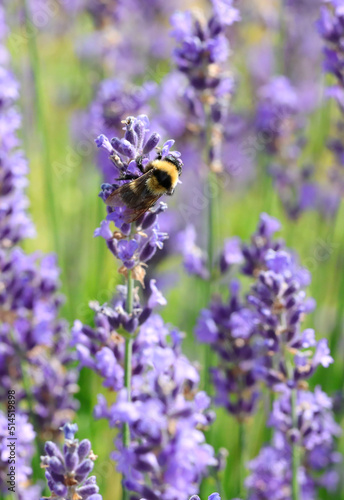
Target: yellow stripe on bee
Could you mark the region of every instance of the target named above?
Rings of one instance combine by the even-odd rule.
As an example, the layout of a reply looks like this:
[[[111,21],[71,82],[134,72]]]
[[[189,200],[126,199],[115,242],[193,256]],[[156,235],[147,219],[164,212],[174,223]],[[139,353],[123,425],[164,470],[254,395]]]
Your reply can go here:
[[[152,176],[152,177],[148,179],[146,184],[147,184],[148,189],[153,193],[157,195],[162,195],[166,193],[166,188],[162,187],[156,177]]]
[[[171,178],[171,184],[174,189],[176,185],[179,177],[178,172],[176,166],[172,163],[168,161],[164,160],[154,160],[152,163],[153,167],[157,169],[162,170],[169,174]]]

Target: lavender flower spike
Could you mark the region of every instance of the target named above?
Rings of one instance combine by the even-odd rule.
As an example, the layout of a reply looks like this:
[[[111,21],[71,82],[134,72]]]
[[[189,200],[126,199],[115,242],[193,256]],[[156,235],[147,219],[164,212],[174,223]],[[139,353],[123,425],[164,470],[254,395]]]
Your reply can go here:
[[[123,486],[133,494],[129,498],[139,498],[167,500],[185,498],[198,492],[200,481],[208,474],[208,468],[219,466],[212,447],[206,442],[202,431],[212,423],[215,414],[209,410],[210,398],[203,392],[198,390],[199,375],[196,369],[181,352],[182,333],[175,329],[169,329],[158,314],[151,314],[151,307],[165,302],[155,285],[151,283],[152,294],[147,307],[143,310],[134,294],[133,310],[141,325],[133,342],[131,400],[127,400],[127,389],[124,385],[124,341],[115,331],[123,319],[118,316],[123,314],[123,296],[115,301],[116,316],[109,306],[98,309],[95,321],[95,330],[77,323],[73,333],[81,363],[95,371],[104,379],[103,385],[118,392],[116,402],[109,407],[103,395],[98,395],[98,404],[95,408],[95,418],[106,418],[109,422],[109,426],[120,428],[116,441],[116,451],[111,455],[117,462],[117,470],[123,474]],[[128,423],[131,438],[129,446],[123,446],[123,425]]]
[[[343,51],[342,49],[344,36],[343,17],[343,6],[335,0],[327,0],[324,4],[321,10],[320,18],[317,23],[319,33],[327,44],[324,50],[324,70],[328,73],[333,74],[337,81],[337,85],[331,86],[328,92],[331,97],[335,98],[342,112],[344,109],[344,83],[343,60]]]
[[[108,207],[106,220],[102,222],[100,227],[96,229],[94,235],[103,237],[106,241],[109,249],[117,259],[123,262],[119,272],[125,275],[131,269],[133,278],[143,283],[145,273],[144,268],[146,264],[154,255],[158,249],[162,249],[164,240],[169,236],[161,231],[158,222],[158,215],[168,207],[165,203],[157,201],[155,206],[140,216],[134,224],[130,235],[130,225],[128,221],[135,211],[124,204],[122,206]],[[179,171],[183,167],[179,152],[170,150],[174,143],[173,139],[165,142],[161,148],[156,147],[160,140],[159,134],[149,132],[149,120],[144,114],[137,117],[128,117],[124,122],[124,138],[113,137],[111,141],[102,134],[96,140],[97,146],[104,149],[109,155],[109,159],[113,165],[113,184],[105,183],[101,185],[102,190],[99,195],[105,202],[112,193],[126,182],[137,179],[144,175],[147,164],[154,159],[162,159],[167,158],[170,162],[174,163]],[[113,222],[117,230],[111,231],[110,226]]]
[[[21,117],[17,109],[16,104],[19,97],[19,85],[7,66],[8,55],[4,45],[4,40],[7,35],[7,30],[4,17],[4,9],[0,4],[0,132],[0,248],[10,248],[23,239],[35,236],[35,228],[27,212],[29,202],[25,193],[27,182],[28,165],[23,153],[19,148],[20,144],[17,133],[21,123]]]
[[[52,493],[52,498],[59,500],[79,499],[88,500],[102,500],[102,496],[98,493],[99,489],[96,484],[96,476],[89,476],[94,466],[94,461],[97,457],[92,453],[90,440],[85,439],[80,442],[74,437],[78,429],[77,424],[66,424],[60,429],[64,431],[65,438],[65,442],[62,453],[55,443],[47,441],[45,445],[45,449],[46,455],[41,457],[41,467],[46,469],[45,475],[50,489]]]
[[[249,500],[274,500],[289,499],[292,465],[292,456],[291,443],[298,442],[301,460],[298,469],[298,476],[300,483],[300,499],[312,499],[317,498],[317,488],[321,486],[330,491],[335,491],[339,479],[336,469],[337,465],[341,460],[340,454],[335,451],[335,440],[341,433],[340,427],[335,421],[331,410],[332,403],[330,399],[320,388],[316,386],[314,393],[307,391],[299,391],[297,395],[297,427],[293,428],[291,409],[290,391],[286,390],[274,403],[269,423],[275,430],[272,445],[263,447],[257,457],[248,464],[251,473],[246,482]],[[286,492],[285,496],[279,495],[282,490]]]
[[[216,492],[215,492],[209,496],[208,499],[209,500],[221,500],[221,499],[220,495]],[[198,495],[194,495],[188,500],[201,500],[199,496]]]
[[[217,492],[213,492],[208,498],[208,500],[221,500],[221,496]],[[197,495],[192,495],[189,500],[201,500],[199,496]],[[241,500],[238,498],[234,499],[232,500]]]

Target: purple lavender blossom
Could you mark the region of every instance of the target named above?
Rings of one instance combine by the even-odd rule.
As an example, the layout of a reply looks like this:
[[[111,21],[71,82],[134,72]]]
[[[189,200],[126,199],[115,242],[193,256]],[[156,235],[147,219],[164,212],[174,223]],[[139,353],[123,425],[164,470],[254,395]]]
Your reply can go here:
[[[16,103],[19,97],[19,85],[7,67],[8,52],[2,48],[6,34],[6,27],[4,23],[4,8],[0,5],[0,37],[1,46],[0,63],[0,142],[1,146],[0,157],[0,248],[9,248],[25,238],[35,236],[35,230],[32,222],[27,213],[28,200],[24,192],[28,182],[26,178],[28,171],[27,162],[20,148],[20,144],[17,133],[21,123],[21,118],[16,107]]]
[[[321,83],[319,79],[319,75],[321,68],[322,50],[321,43],[314,27],[319,14],[319,10],[323,0],[286,0],[283,20],[285,24],[285,40],[283,46],[283,60],[284,66],[283,70],[291,79],[297,87],[303,102],[309,110],[313,109],[318,106],[321,98]]]
[[[216,493],[212,493],[208,498],[208,500],[221,500],[221,498],[219,494],[215,492]],[[199,496],[197,495],[192,495],[189,500],[201,500]]]
[[[146,82],[142,87],[126,86],[119,80],[114,79],[112,80],[104,80],[101,84],[98,93],[90,111],[91,115],[91,120],[96,122],[98,130],[110,130],[108,131],[119,133],[123,126],[122,122],[129,114],[134,115],[145,110],[148,106],[148,102],[157,93],[157,85],[153,82]]]
[[[243,262],[241,271],[254,279],[251,288],[244,301],[239,299],[239,284],[233,281],[230,288],[230,296],[227,303],[217,299],[213,300],[209,307],[201,312],[195,332],[199,342],[210,344],[212,349],[217,353],[219,360],[217,367],[212,369],[213,381],[217,391],[215,402],[222,406],[242,420],[255,410],[255,405],[259,396],[258,381],[264,381],[267,387],[278,389],[282,387],[301,387],[314,372],[319,365],[326,367],[333,362],[328,346],[327,339],[315,340],[315,332],[311,329],[303,330],[302,325],[305,315],[313,310],[315,305],[313,299],[306,297],[305,288],[310,284],[310,273],[305,269],[300,267],[295,256],[287,249],[282,241],[273,240],[274,233],[280,228],[279,220],[262,213],[256,232],[251,236],[251,246],[242,245],[240,249],[238,240],[232,240],[230,245],[226,244],[223,255],[227,255],[227,261],[235,263]],[[287,366],[292,361],[292,370]]]
[[[151,281],[151,295],[145,308],[141,308],[138,296],[134,294],[133,313],[129,318],[125,311],[125,289],[121,286],[119,296],[112,305],[100,307],[95,305],[96,313],[94,329],[76,322],[73,331],[73,342],[76,346],[81,364],[97,372],[103,379],[103,386],[118,392],[116,403],[109,407],[104,397],[99,394],[95,414],[96,418],[106,418],[111,426],[120,428],[116,443],[116,450],[113,454],[118,469],[124,476],[124,487],[142,497],[149,498],[176,499],[185,494],[190,495],[197,492],[201,480],[207,473],[207,468],[218,465],[212,447],[205,443],[203,431],[213,420],[215,415],[208,408],[211,400],[205,393],[198,391],[199,375],[196,369],[181,352],[182,335],[178,330],[167,327],[160,316],[151,312],[154,307],[167,303],[155,284]],[[132,369],[132,400],[128,403],[127,390],[124,386],[124,340],[120,333],[123,320],[127,331],[136,333],[133,343]],[[129,424],[131,438],[129,447],[124,447],[122,440],[123,424]]]
[[[256,124],[257,130],[261,133],[265,140],[268,150],[275,153],[280,149],[279,141],[283,140],[283,136],[290,134],[289,125],[297,126],[296,121],[290,119],[296,116],[299,109],[299,102],[297,93],[288,79],[283,76],[277,76],[261,88],[258,96],[259,100],[256,113]]]
[[[298,472],[298,478],[300,485],[303,499],[308,500],[315,498],[317,488],[321,486],[330,491],[335,491],[339,477],[334,469],[342,457],[335,451],[334,439],[340,435],[341,430],[334,420],[331,410],[332,406],[331,399],[317,386],[314,393],[307,391],[297,391],[297,429],[292,426],[290,391],[286,390],[274,403],[269,423],[274,428],[275,433],[272,445],[263,448],[257,458],[249,463],[251,474],[246,481],[246,486],[249,491],[248,500],[289,500],[291,496],[291,443],[296,443],[300,449],[301,457],[301,462]]]
[[[208,279],[209,275],[207,268],[207,262],[205,252],[203,252],[201,248],[197,246],[196,239],[197,239],[196,230],[193,225],[189,225],[177,235],[177,248],[183,256],[183,262],[185,271],[189,274],[198,276],[203,279]]]
[[[60,426],[72,416],[77,404],[72,395],[77,391],[77,372],[71,368],[67,370],[68,364],[74,359],[68,348],[69,340],[65,322],[57,319],[62,299],[57,292],[59,285],[58,277],[59,273],[54,256],[26,255],[20,248],[15,248],[10,252],[0,251],[1,288],[0,297],[0,316],[1,320],[0,335],[0,377],[1,381],[0,400],[4,402],[7,400],[7,390],[15,388],[18,402],[31,397],[27,392],[23,379],[27,379],[34,399],[33,411],[41,432],[57,432]]]
[[[167,233],[161,231],[159,226],[158,215],[168,207],[161,201],[157,206],[144,214],[136,223],[136,232],[129,237],[130,225],[125,221],[126,207],[108,208],[107,220],[102,222],[100,228],[96,229],[95,236],[102,236],[107,242],[108,247],[115,256],[124,263],[120,272],[125,273],[127,269],[133,269],[133,278],[142,282],[145,274],[143,265],[153,257],[157,249],[162,249],[164,240],[168,237]],[[124,180],[118,180],[118,177],[134,179],[141,176],[145,167],[151,159],[151,153],[156,148],[158,152],[158,157],[163,159],[168,155],[172,155],[182,165],[179,152],[170,150],[174,143],[173,140],[166,141],[161,148],[157,148],[161,137],[156,133],[149,133],[149,120],[144,114],[136,118],[128,117],[125,122],[125,136],[122,140],[116,137],[110,141],[102,134],[96,140],[97,146],[106,150],[114,167],[114,174],[117,178],[114,184],[103,184],[100,195],[104,201],[118,187],[123,184]],[[109,224],[112,220],[119,231],[111,232]]]
[[[217,465],[212,447],[206,444],[202,430],[208,426],[214,418],[213,413],[208,410],[210,400],[206,394],[197,390],[199,379],[197,371],[180,352],[181,334],[175,330],[169,331],[159,316],[153,315],[141,328],[134,345],[134,356],[132,390],[132,402],[128,403],[126,397],[126,388],[119,391],[117,402],[108,408],[101,397],[95,410],[97,417],[107,418],[111,426],[121,427],[124,423],[129,423],[131,442],[128,449],[123,448],[121,432],[116,441],[117,451],[112,454],[118,465],[118,469],[124,476],[124,487],[146,498],[176,499],[185,493],[190,495],[198,491],[200,481],[207,473],[208,467]]]
[[[343,182],[341,169],[331,167],[319,182],[320,165],[313,165],[308,161],[300,165],[300,156],[309,155],[306,140],[302,133],[305,121],[311,119],[310,112],[320,105],[322,92],[318,84],[319,61],[320,57],[319,40],[314,39],[314,21],[322,1],[316,0],[312,2],[286,2],[283,16],[284,28],[284,48],[282,58],[283,70],[288,77],[283,75],[275,76],[268,71],[264,72],[263,84],[258,92],[258,102],[255,120],[261,143],[272,156],[268,169],[288,217],[295,220],[307,211],[316,210],[326,218],[333,218],[337,212],[340,201]],[[328,43],[325,53],[327,70],[336,74],[336,61],[341,50],[336,41],[331,41],[335,24],[340,25],[340,17],[335,21],[331,2],[326,2],[321,19],[318,23],[319,29]],[[329,93],[338,100],[339,104],[343,101],[341,94],[343,90],[340,85],[329,88]]]
[[[221,273],[225,273],[231,266],[241,264],[243,261],[243,256],[241,248],[240,239],[235,237],[225,240],[224,245],[224,249],[220,257],[220,267]]]
[[[344,111],[344,79],[343,64],[344,60],[342,47],[344,38],[343,21],[343,6],[340,1],[332,0],[321,2],[323,5],[321,9],[320,18],[317,23],[319,33],[325,42],[325,46],[323,50],[324,56],[324,71],[334,76],[338,83],[327,88],[327,96],[336,100],[338,106],[342,114]],[[319,204],[322,211],[327,217],[333,218],[337,213],[343,193],[344,180],[343,171],[343,158],[342,129],[343,125],[340,121],[337,125],[336,135],[329,140],[328,146],[334,157],[333,163],[328,170],[327,175],[327,182],[326,189],[323,189],[319,197]]]
[[[217,492],[213,492],[208,498],[208,500],[221,500],[221,496]],[[199,496],[197,495],[192,495],[189,500],[201,500]],[[241,500],[237,498],[235,499],[232,500]]]
[[[273,240],[274,235],[281,227],[280,223],[276,218],[272,217],[265,213],[261,213],[257,229],[251,238],[251,245],[243,245],[242,250],[244,258],[244,263],[242,269],[243,273],[250,276],[257,277],[260,271],[265,268],[264,263],[265,256],[268,250],[278,251],[284,247],[284,242],[280,240]]]
[[[309,162],[300,164],[300,158],[305,153],[307,142],[301,131],[305,121],[305,114],[310,112],[310,107],[306,102],[301,90],[296,87],[286,76],[274,76],[262,86],[258,94],[258,102],[256,113],[255,125],[259,134],[259,142],[271,156],[268,172],[272,177],[284,208],[289,218],[296,219],[300,217],[302,213],[312,210],[318,211],[326,217],[331,216],[335,213],[339,200],[337,182],[331,182],[329,172],[325,181],[319,182],[314,175],[320,169]],[[334,201],[330,204],[324,200],[329,198],[326,192],[331,189]],[[332,189],[328,186],[332,185]]]
[[[230,51],[226,28],[240,19],[239,13],[230,0],[214,0],[209,18],[193,11],[177,12],[171,17],[172,33],[177,45],[173,53],[174,61],[179,73],[172,73],[163,80],[161,98],[162,108],[168,112],[161,120],[162,126],[168,129],[175,129],[181,141],[186,143],[183,149],[183,157],[191,159],[190,163],[194,165],[201,182],[199,191],[194,187],[195,195],[191,196],[189,192],[185,193],[183,204],[183,218],[188,224],[189,228],[178,237],[181,242],[185,239],[186,246],[180,245],[183,249],[184,267],[190,274],[194,274],[204,279],[209,279],[211,274],[205,265],[207,259],[197,243],[191,224],[202,209],[212,201],[199,194],[204,188],[205,175],[208,175],[209,191],[213,187],[210,182],[211,173],[218,174],[226,167],[230,167],[228,157],[224,152],[224,141],[230,99],[234,91],[234,81],[228,63]],[[167,121],[166,116],[171,117]]]
[[[325,58],[324,63],[324,67],[325,71],[334,75],[337,80],[338,84],[329,88],[330,95],[336,99],[338,104],[343,112],[344,95],[343,53],[342,46],[344,34],[343,21],[343,7],[341,3],[336,0],[323,1],[323,6],[321,10],[321,14],[317,24],[319,33],[327,43],[327,45],[324,50],[324,54]]]
[[[291,452],[284,447],[277,448],[273,446],[264,446],[256,458],[248,463],[248,467],[251,473],[247,479],[245,485],[248,491],[248,500],[291,500],[291,481],[292,477]],[[305,475],[304,469],[300,469],[298,477],[301,486],[302,498],[306,500],[314,499],[314,491]]]
[[[167,25],[170,15],[177,9],[186,5],[180,0],[173,0],[173,2],[166,2],[162,0],[153,0],[149,2],[142,2],[138,0],[134,0],[107,2],[98,2],[94,0],[80,0],[80,7],[87,11],[93,21],[96,30],[79,40],[77,48],[80,57],[103,62],[107,70],[118,74],[125,75],[126,80],[132,80],[138,75],[146,75],[153,72],[152,79],[157,80],[164,70],[160,70],[160,61],[168,58],[171,51],[171,40],[166,29],[162,29],[162,26]],[[150,36],[147,36],[147,29],[142,29],[144,25],[149,28]]]
[[[230,1],[228,2],[219,0],[213,2],[213,14],[208,21],[190,11],[184,12],[177,12],[172,16],[171,21],[173,28],[172,33],[178,45],[174,51],[174,61],[179,71],[187,76],[189,84],[182,92],[178,90],[184,101],[183,108],[187,110],[189,116],[193,116],[192,121],[199,127],[204,139],[210,141],[207,145],[206,160],[209,164],[209,169],[219,173],[223,167],[223,158],[222,149],[224,126],[230,97],[234,89],[234,83],[226,64],[230,52],[228,41],[225,34],[225,26],[230,24],[239,19],[239,14]],[[177,119],[182,122],[181,116],[174,113]],[[209,127],[209,138],[204,137]]]
[[[106,136],[120,135],[123,127],[122,121],[129,115],[135,115],[141,113],[146,113],[150,111],[149,101],[157,94],[157,85],[153,82],[147,82],[140,87],[133,85],[129,86],[117,79],[109,79],[102,81],[94,101],[91,106],[84,127],[91,131],[95,135],[101,129]],[[108,160],[108,155],[103,150],[99,150],[98,159],[98,163],[103,175],[104,182],[113,182],[114,172],[113,168]]]
[[[259,395],[258,380],[256,373],[256,368],[259,352],[253,338],[258,321],[254,313],[239,300],[239,282],[232,282],[230,290],[231,294],[228,302],[224,303],[217,298],[210,304],[210,308],[202,311],[195,330],[196,337],[200,342],[210,344],[219,359],[216,368],[211,369],[213,382],[216,388],[215,403],[226,408],[228,412],[233,413],[240,422],[254,412]]]
[[[334,438],[338,437],[340,430],[333,417],[331,410],[331,400],[317,387],[314,393],[307,391],[308,385],[306,381],[320,365],[327,367],[333,362],[328,345],[327,339],[316,340],[314,330],[301,328],[305,315],[314,309],[314,301],[306,296],[306,288],[310,282],[310,273],[298,264],[296,256],[287,249],[282,241],[274,241],[273,236],[280,228],[279,220],[262,213],[256,232],[251,237],[251,245],[240,245],[237,240],[227,242],[222,257],[227,256],[227,262],[237,264],[242,262],[242,272],[254,280],[244,301],[239,299],[239,287],[236,282],[232,282],[228,304],[218,299],[213,300],[209,308],[202,311],[196,329],[196,335],[201,342],[208,343],[218,356],[219,361],[212,371],[216,392],[215,401],[242,422],[255,410],[255,405],[262,392],[261,382],[265,387],[281,394],[274,403],[268,424],[275,429],[273,445],[263,448],[259,456],[248,465],[252,473],[246,482],[250,500],[290,500],[292,496],[292,468],[295,446],[301,453],[301,462],[297,464],[299,481],[303,498],[312,500],[319,485],[331,490],[336,490],[336,474],[334,467],[340,457],[335,451]],[[292,405],[292,397],[297,400]],[[224,272],[228,268],[223,264]]]
[[[63,428],[65,438],[65,442],[62,452],[54,442],[48,440],[45,444],[45,449],[46,455],[41,457],[41,467],[45,469],[45,475],[53,497],[57,497],[61,500],[67,500],[70,498],[81,498],[85,500],[102,500],[102,496],[98,494],[99,490],[97,485],[95,476],[89,476],[94,466],[94,462],[97,457],[91,449],[91,444],[89,440],[85,439],[80,442],[75,438],[75,434],[78,430],[77,424],[65,424]]]
[[[73,356],[68,349],[69,342],[66,323],[58,319],[62,298],[57,292],[59,285],[59,271],[56,265],[56,258],[51,255],[42,256],[38,254],[27,255],[15,245],[23,239],[33,235],[33,226],[27,214],[27,202],[24,192],[27,182],[27,165],[22,153],[18,148],[19,143],[16,134],[21,122],[20,118],[14,105],[18,95],[18,86],[12,75],[2,64],[9,58],[1,52],[0,63],[0,140],[1,144],[0,161],[0,269],[0,401],[7,402],[7,390],[15,388],[19,411],[28,411],[24,401],[32,401],[30,408],[40,433],[56,433],[61,425],[72,417],[78,403],[72,399],[76,389],[77,374],[75,370],[67,368]],[[2,43],[4,36],[4,11],[0,6],[0,38]]]
[[[287,250],[281,241],[274,242],[271,237],[279,227],[278,221],[263,214],[257,230],[253,236],[251,246],[243,246],[243,253],[245,260],[243,272],[257,278],[247,297],[249,308],[255,316],[257,324],[255,330],[262,343],[261,347],[266,353],[265,361],[259,369],[267,384],[272,386],[284,382],[295,386],[302,380],[309,378],[319,364],[327,366],[334,360],[330,357],[326,338],[316,343],[313,330],[302,330],[302,323],[306,314],[312,311],[315,306],[314,300],[306,296],[305,288],[310,284],[310,273],[305,269],[300,267],[295,256]],[[293,374],[288,374],[286,352],[290,353],[294,362]],[[315,346],[314,354],[308,349]],[[251,319],[246,326],[251,328]]]
[[[141,306],[137,293],[134,294],[133,313],[129,315],[126,311],[126,287],[118,286],[118,293],[112,304],[101,306],[94,301],[90,304],[95,313],[95,330],[77,320],[72,330],[72,345],[76,347],[79,362],[81,366],[87,366],[104,378],[103,385],[112,390],[118,391],[123,388],[124,340],[116,331],[122,328],[130,333],[135,333],[139,326],[147,321],[157,306],[166,304],[166,300],[156,286],[155,282],[151,279],[150,286],[151,293],[145,307]],[[133,358],[133,372],[142,370],[135,365],[137,358]],[[139,348],[134,341],[134,351]]]
[[[35,433],[32,425],[28,421],[28,417],[20,412],[16,412],[15,419],[15,433],[10,436],[8,427],[9,427],[8,415],[0,411],[0,492],[7,495],[10,487],[14,488],[13,491],[17,492],[18,500],[36,500],[39,496],[42,489],[38,486],[30,486],[30,480],[32,472],[31,462],[35,449]],[[14,480],[10,475],[9,460],[13,458],[10,454],[12,449],[8,446],[11,437],[16,438],[15,445],[15,471]],[[14,481],[14,485],[9,485],[8,480]]]
[[[173,29],[172,34],[180,45],[174,51],[174,60],[179,70],[187,75],[192,86],[199,90],[203,90],[207,88],[218,90],[221,95],[223,89],[228,82],[230,88],[232,83],[228,76],[226,80],[221,76],[220,65],[225,61],[229,55],[229,44],[223,32],[223,26],[221,18],[216,14],[206,23],[201,19],[193,16],[191,12],[177,12],[171,19]],[[221,2],[217,2],[215,6],[220,7]]]

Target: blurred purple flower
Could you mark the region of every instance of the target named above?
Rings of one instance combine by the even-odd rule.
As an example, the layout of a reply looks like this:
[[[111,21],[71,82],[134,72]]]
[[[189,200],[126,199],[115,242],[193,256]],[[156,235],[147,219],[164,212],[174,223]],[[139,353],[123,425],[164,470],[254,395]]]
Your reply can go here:
[[[233,79],[226,65],[230,52],[229,43],[225,34],[225,27],[240,18],[238,12],[233,6],[230,0],[214,0],[212,16],[207,20],[188,11],[184,12],[177,11],[171,18],[172,34],[178,44],[173,53],[174,61],[179,71],[187,77],[188,85],[173,75],[165,79],[163,88],[165,99],[170,97],[171,103],[163,103],[164,108],[171,107],[175,101],[172,123],[179,132],[184,126],[188,137],[192,130],[199,142],[199,134],[205,141],[207,129],[209,135],[207,143],[206,159],[209,169],[219,173],[223,168],[223,154],[222,150],[225,118],[227,114],[230,97],[234,89]],[[176,82],[182,83],[182,90],[180,84]]]
[[[227,241],[224,254],[228,249],[229,261],[233,256],[233,262],[242,263],[241,272],[254,278],[251,287],[244,300],[239,299],[239,284],[235,280],[231,283],[229,299],[226,303],[215,297],[208,308],[201,311],[195,331],[196,336],[199,341],[210,345],[219,358],[216,368],[212,368],[213,381],[216,391],[215,402],[224,407],[241,421],[254,411],[260,391],[258,382],[262,382],[268,387],[274,390],[280,390],[284,388],[301,387],[314,372],[319,364],[327,367],[332,361],[326,339],[315,340],[314,330],[301,330],[305,315],[314,309],[314,301],[306,296],[305,288],[310,284],[310,273],[299,265],[296,256],[287,249],[282,241],[273,240],[274,233],[280,229],[279,220],[262,213],[256,231],[252,236],[250,245],[240,244],[238,239]]]
[[[29,203],[25,193],[27,183],[28,165],[23,153],[20,148],[20,143],[17,134],[22,121],[17,109],[17,102],[19,98],[19,87],[18,83],[8,68],[8,55],[4,46],[7,29],[5,23],[3,6],[0,6],[0,16],[2,24],[0,20],[0,35],[1,51],[4,50],[4,57],[0,59],[0,142],[1,146],[0,155],[0,248],[9,248],[26,238],[32,238],[35,234],[35,229],[27,211]]]
[[[283,76],[276,76],[271,79],[271,81],[262,87],[259,92],[259,100],[256,113],[256,126],[258,131],[264,138],[267,148],[271,152],[277,152],[279,147],[278,141],[287,133],[290,133],[289,128],[290,118],[295,117],[299,109],[298,95],[289,80]]]
[[[241,19],[239,11],[233,6],[233,0],[212,0],[213,7],[216,14],[221,23],[226,25],[230,25],[237,21]]]
[[[196,337],[201,342],[210,344],[219,358],[216,368],[211,369],[214,385],[216,389],[215,403],[224,407],[241,421],[248,415],[254,412],[259,393],[257,379],[255,372],[259,351],[256,350],[253,337],[258,322],[256,316],[240,302],[238,294],[239,290],[238,283],[234,281],[231,285],[231,295],[228,302],[224,303],[217,299],[210,304],[210,308],[202,311],[195,330]]]
[[[4,46],[4,38],[7,32],[3,6],[0,6],[0,141],[1,145],[0,158],[0,354],[0,402],[7,404],[7,390],[15,389],[18,412],[27,412],[37,425],[36,431],[41,435],[47,432],[54,435],[62,424],[72,417],[77,406],[73,396],[77,389],[77,373],[70,365],[74,355],[69,351],[69,341],[66,323],[58,318],[63,298],[58,294],[59,282],[59,272],[54,255],[25,254],[23,250],[15,246],[24,238],[34,236],[34,227],[27,213],[28,204],[24,191],[28,182],[26,177],[28,172],[27,162],[20,150],[17,132],[21,124],[21,118],[16,109],[16,102],[19,90],[17,82],[7,68],[9,58]],[[25,498],[38,492],[36,487],[25,490]],[[27,402],[31,397],[32,401],[29,410]]]
[[[344,61],[342,51],[342,46],[344,34],[343,21],[344,14],[343,11],[343,5],[335,0],[323,1],[323,5],[320,12],[320,17],[317,23],[318,31],[327,44],[324,50],[324,54],[325,58],[324,63],[324,69],[335,76],[338,82],[338,86],[332,88],[337,92],[336,96],[340,98],[337,101],[340,106],[342,106],[342,101],[340,96],[343,91],[344,83],[343,65]]]
[[[9,487],[13,487],[17,495],[19,500],[33,500],[37,499],[41,492],[40,486],[31,486],[30,481],[32,473],[31,461],[35,452],[35,438],[36,434],[31,423],[29,423],[27,415],[17,411],[15,415],[15,430],[10,436],[9,429],[11,423],[8,419],[8,415],[0,411],[0,492],[5,496],[9,491]],[[13,460],[13,446],[11,446],[11,439],[15,441],[15,462],[9,462]],[[10,475],[10,463],[14,464],[15,474]],[[8,482],[14,480],[13,485]]]
[[[186,228],[178,234],[177,241],[177,248],[183,256],[183,261],[185,270],[190,274],[198,276],[204,279],[208,279],[208,272],[207,267],[206,256],[204,252],[197,245],[196,241],[197,237],[196,234],[196,230],[194,226],[190,224]]]
[[[224,249],[220,257],[220,267],[221,273],[224,273],[233,265],[241,264],[243,261],[243,257],[241,249],[241,243],[239,238],[233,236],[233,238],[225,240],[224,245]]]
[[[219,64],[225,61],[229,54],[229,45],[227,40],[223,33],[223,28],[221,24],[221,19],[215,16],[210,19],[207,25],[203,24],[198,20],[189,12],[177,12],[171,19],[173,29],[172,34],[181,45],[174,50],[174,59],[178,68],[181,72],[186,73],[190,81],[191,85],[200,90],[208,88],[215,89],[220,83],[220,78],[212,76],[209,70],[210,64]],[[217,7],[223,6],[223,2],[217,2]]]
[[[77,391],[77,371],[67,367],[74,357],[68,348],[69,340],[65,322],[57,319],[62,300],[57,291],[59,287],[59,273],[54,256],[26,255],[20,248],[14,248],[10,253],[0,252],[0,265],[3,289],[0,293],[0,314],[1,318],[0,337],[0,377],[1,381],[0,400],[7,401],[7,390],[16,388],[18,401],[28,398],[23,378],[28,378],[35,400],[33,410],[41,432],[48,430],[55,433],[63,423],[72,416],[77,404],[72,395]]]

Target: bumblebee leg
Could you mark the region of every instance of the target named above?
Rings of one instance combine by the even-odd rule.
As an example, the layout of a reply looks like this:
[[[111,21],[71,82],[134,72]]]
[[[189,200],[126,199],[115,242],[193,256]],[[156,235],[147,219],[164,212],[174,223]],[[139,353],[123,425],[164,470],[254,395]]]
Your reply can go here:
[[[161,160],[162,158],[162,152],[160,148],[156,148],[157,150],[157,155],[155,159],[157,160]]]
[[[137,178],[137,176],[134,176],[136,175],[129,173],[127,173],[125,174],[120,177],[116,179],[115,180],[115,181],[128,180],[132,180]]]
[[[144,157],[142,156],[140,156],[136,158],[136,163],[141,172],[144,172],[144,168],[142,162]]]

